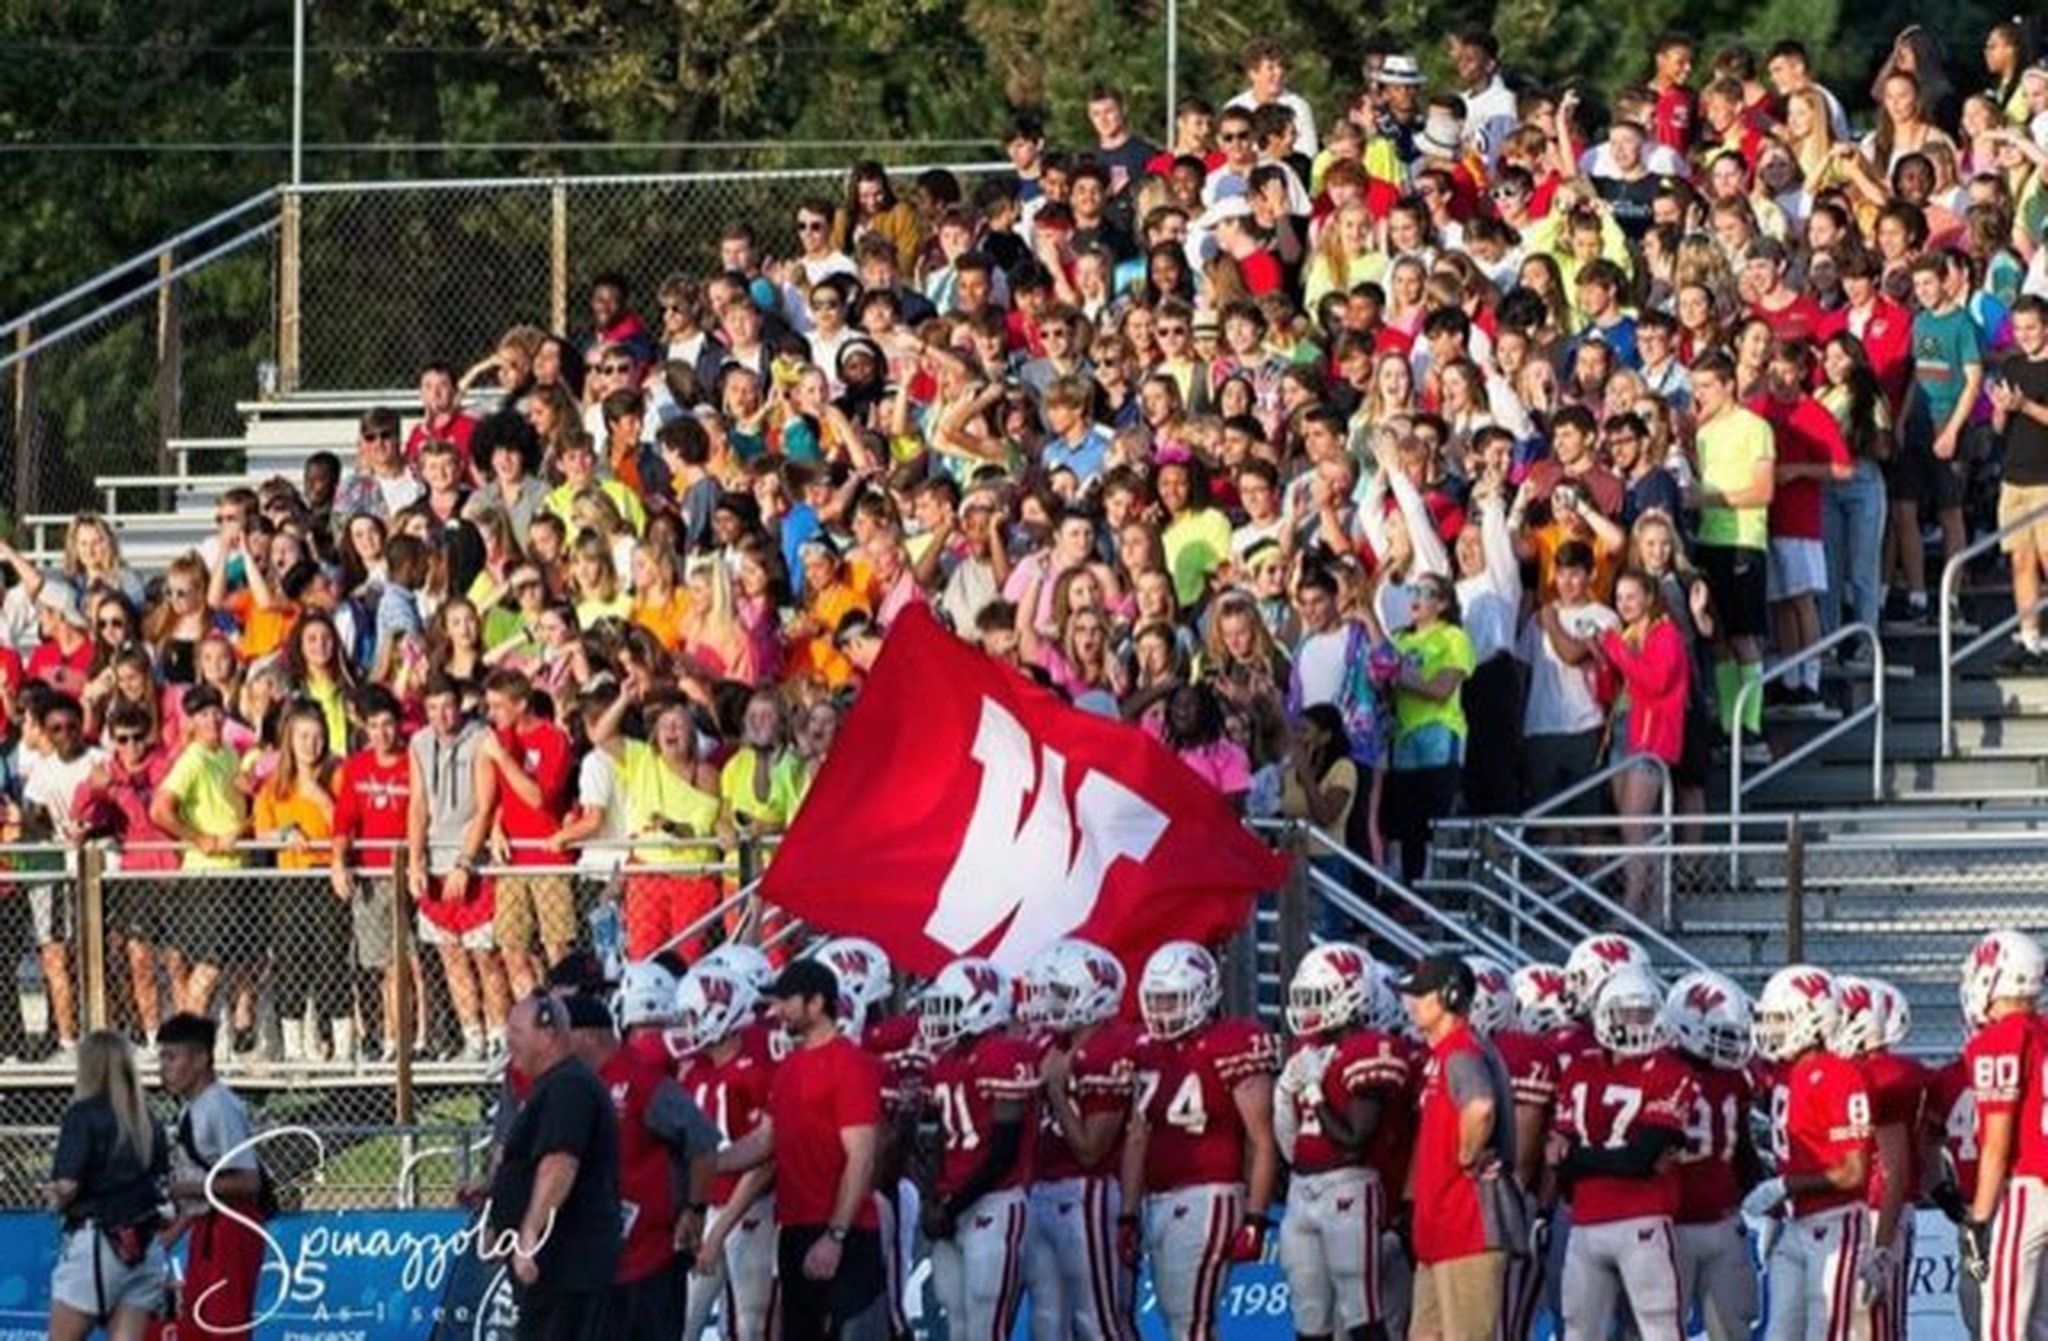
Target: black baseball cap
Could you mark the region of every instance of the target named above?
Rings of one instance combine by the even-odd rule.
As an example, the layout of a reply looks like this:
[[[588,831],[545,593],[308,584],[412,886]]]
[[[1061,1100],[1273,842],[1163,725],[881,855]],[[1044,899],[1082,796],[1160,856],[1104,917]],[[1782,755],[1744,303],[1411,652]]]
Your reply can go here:
[[[768,990],[767,995],[776,1000],[817,996],[824,1000],[828,1008],[836,1010],[840,989],[838,977],[829,966],[815,959],[797,959],[782,969]]]
[[[575,1030],[593,1030],[610,1031],[614,1025],[612,1013],[604,1001],[593,995],[579,993],[569,997],[566,1002],[566,1011],[570,1029]]]
[[[1476,989],[1473,971],[1461,956],[1449,953],[1440,953],[1427,956],[1416,963],[1409,972],[1395,980],[1393,987],[1403,996],[1418,997],[1436,993],[1446,993],[1469,1000]]]
[[[609,985],[602,962],[594,953],[586,949],[579,949],[572,952],[548,970],[545,981],[548,990],[567,989],[579,995],[603,995]]]

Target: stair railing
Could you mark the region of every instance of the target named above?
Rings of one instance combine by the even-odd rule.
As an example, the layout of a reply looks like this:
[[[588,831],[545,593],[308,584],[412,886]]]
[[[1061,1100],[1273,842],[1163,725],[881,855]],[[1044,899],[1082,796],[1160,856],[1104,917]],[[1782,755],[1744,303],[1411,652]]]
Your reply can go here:
[[[1730,742],[1728,807],[1731,819],[1739,826],[1745,790],[1760,786],[1812,756],[1834,740],[1869,721],[1872,725],[1871,768],[1871,800],[1884,799],[1886,667],[1885,649],[1875,628],[1866,623],[1846,624],[1792,656],[1766,668],[1759,679],[1745,683],[1738,692],[1731,716],[1737,727],[1736,739]],[[1766,685],[1783,678],[1793,669],[1816,660],[1836,646],[1858,638],[1870,645],[1872,661],[1872,694],[1870,702],[1782,756],[1745,781],[1740,727],[1751,699],[1761,695]],[[1730,850],[1730,879],[1735,879],[1739,869],[1737,855]]]
[[[1938,590],[1939,612],[1940,707],[1939,738],[1943,758],[1954,757],[1959,746],[1954,731],[1954,692],[1956,667],[2017,627],[2023,617],[2032,619],[2048,606],[2048,596],[2036,601],[2032,609],[2022,612],[2017,610],[1994,626],[1984,630],[1958,652],[1954,647],[1955,628],[1954,607],[1959,579],[1969,561],[1999,545],[2005,538],[2048,520],[2048,504],[2006,524],[1950,556],[1943,566]]]

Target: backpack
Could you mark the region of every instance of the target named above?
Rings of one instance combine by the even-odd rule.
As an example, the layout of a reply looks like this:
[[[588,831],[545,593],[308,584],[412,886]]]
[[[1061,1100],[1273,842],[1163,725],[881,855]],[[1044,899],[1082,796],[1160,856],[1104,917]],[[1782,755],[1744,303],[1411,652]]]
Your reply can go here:
[[[274,1181],[259,1154],[257,1158],[259,1182],[255,1205],[260,1219],[267,1221],[275,1218],[281,1210]],[[180,1112],[176,1126],[176,1142],[200,1169],[211,1169],[211,1164],[198,1150],[192,1127],[190,1112]]]

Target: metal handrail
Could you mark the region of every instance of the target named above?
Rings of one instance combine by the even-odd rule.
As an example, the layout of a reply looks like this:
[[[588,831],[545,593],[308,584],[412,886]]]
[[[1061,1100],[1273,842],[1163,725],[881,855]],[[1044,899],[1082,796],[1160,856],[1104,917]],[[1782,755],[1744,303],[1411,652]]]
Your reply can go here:
[[[30,310],[0,324],[0,336],[7,336],[105,286],[111,281],[157,261],[165,254],[235,218],[274,201],[279,189],[272,187],[153,246],[71,288]]]
[[[1554,949],[1568,951],[1575,943],[1574,938],[1562,935],[1526,910],[1520,895],[1524,890],[1518,888],[1517,897],[1511,898],[1476,881],[1453,879],[1428,879],[1417,882],[1417,893],[1428,893],[1437,891],[1456,892],[1477,898],[1501,911],[1509,920],[1510,942],[1525,955],[1519,938],[1524,929],[1546,939]],[[1581,937],[1590,932],[1559,908],[1552,911],[1562,921],[1572,924]]]
[[[1622,759],[1594,773],[1546,799],[1517,818],[1521,822],[1551,816],[1565,805],[1631,770],[1642,768],[1652,768],[1658,776],[1662,827],[1666,844],[1670,839],[1674,814],[1674,791],[1670,767],[1665,761],[1652,755],[1640,755]],[[1668,922],[1672,897],[1670,864],[1663,865],[1660,897]],[[1602,866],[1589,877],[1589,883],[1603,878],[1632,859],[1632,854],[1626,852]],[[1640,822],[1642,816],[1619,817]]]
[[[1742,795],[1747,788],[1759,786],[1805,759],[1866,720],[1873,722],[1871,772],[1872,800],[1882,800],[1885,738],[1886,656],[1880,635],[1870,624],[1858,623],[1846,624],[1788,658],[1764,670],[1761,676],[1739,688],[1731,716],[1737,725],[1736,740],[1731,743],[1729,763],[1729,803],[1731,817],[1739,821],[1742,811]],[[1872,701],[1769,765],[1745,782],[1740,738],[1745,709],[1752,696],[1760,696],[1764,687],[1799,666],[1816,659],[1837,645],[1860,637],[1868,642],[1872,651],[1873,678]]]
[[[415,180],[309,182],[275,189],[282,195],[386,194],[459,190],[520,189],[552,190],[561,187],[601,187],[639,185],[688,185],[734,182],[794,180],[845,180],[848,171],[842,167],[829,167],[659,173],[609,174]],[[1009,172],[1013,168],[1006,160],[885,166],[885,173],[906,176],[935,169],[961,173]]]
[[[1382,871],[1320,828],[1303,821],[1297,829],[1310,843],[1319,845],[1342,863],[1363,874],[1383,892],[1411,907],[1425,919],[1441,928],[1454,939],[1490,956],[1503,957],[1517,964],[1527,958],[1517,948],[1481,929],[1451,917],[1396,878]],[[1311,863],[1309,870],[1313,874],[1315,869]]]
[[[1590,902],[1615,922],[1622,924],[1640,939],[1660,949],[1670,958],[1694,968],[1705,968],[1705,964],[1663,932],[1597,889],[1591,887],[1539,850],[1498,826],[1493,826],[1496,839],[1521,858],[1529,860],[1550,875],[1571,887],[1574,893]]]
[[[2005,538],[2048,519],[2047,504],[1985,535],[1948,558],[1943,566],[1938,595],[1940,604],[1938,630],[1941,670],[1939,738],[1943,758],[1954,757],[1958,750],[1954,730],[1954,687],[1956,666],[2017,626],[2023,616],[2018,610],[1988,630],[1984,630],[1959,653],[1953,649],[1955,590],[1964,567],[1971,559],[1999,545]],[[2048,605],[2048,597],[2043,597],[2023,617],[2032,618]]]
[[[1427,944],[1406,927],[1379,909],[1373,907],[1326,873],[1311,867],[1306,872],[1306,884],[1313,889],[1327,902],[1364,927],[1372,934],[1388,942],[1412,958],[1419,959],[1429,953]]]

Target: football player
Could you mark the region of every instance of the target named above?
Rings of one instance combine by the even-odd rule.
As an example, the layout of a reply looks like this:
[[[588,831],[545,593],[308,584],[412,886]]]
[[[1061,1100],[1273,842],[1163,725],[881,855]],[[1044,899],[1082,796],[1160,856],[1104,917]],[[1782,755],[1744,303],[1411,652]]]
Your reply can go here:
[[[1958,1227],[1967,1219],[1978,1181],[1978,1135],[1975,1099],[1967,1056],[1959,1056],[1932,1074],[1924,1116],[1925,1134],[1933,1164],[1942,1174],[1929,1193],[1931,1202]],[[1982,1284],[1975,1273],[1965,1269],[1956,1274],[1956,1304],[1965,1328],[1974,1339],[1980,1336]]]
[[[1210,952],[1190,941],[1171,941],[1158,948],[1147,961],[1139,983],[1140,1010],[1147,1032],[1122,1168],[1125,1209],[1119,1217],[1120,1248],[1134,1267],[1140,1248],[1138,1207],[1143,1207],[1142,1252],[1151,1259],[1154,1284],[1170,1341],[1214,1341],[1217,1309],[1229,1265],[1262,1257],[1279,1162],[1272,1124],[1276,1041],[1254,1022],[1214,1018],[1221,998],[1220,972]]]
[[[1964,1050],[1976,1107],[1978,1160],[1975,1194],[1959,1234],[1966,1266],[1983,1283],[1979,1335],[1986,1341],[2016,1341],[2039,1332],[2044,1303],[2038,1298],[2044,1251],[2048,1246],[2048,1081],[2048,1043],[2036,1008],[2048,971],[2040,945],[2024,933],[2008,930],[1986,934],[1964,963],[1960,999],[1965,1025],[1975,1031]]]
[[[937,1119],[939,1155],[924,1203],[923,1228],[930,1245],[934,1292],[947,1318],[948,1334],[965,1338],[1009,1338],[1021,1294],[1036,1098],[1039,1088],[1037,1051],[1031,1043],[1008,1034],[1014,990],[1005,974],[986,958],[964,957],[945,965],[918,1003],[920,1040],[932,1060],[925,1100]]]
[[[1543,1300],[1551,1217],[1547,1203],[1550,1191],[1545,1174],[1545,1155],[1557,1097],[1558,1033],[1571,1023],[1563,1001],[1563,970],[1547,965],[1528,965],[1506,976],[1502,992],[1500,965],[1472,956],[1476,988],[1471,1021],[1492,1043],[1508,1076],[1515,1107],[1515,1173],[1526,1203],[1535,1209],[1527,1252],[1511,1253],[1506,1267],[1500,1341],[1518,1341],[1534,1334],[1535,1316]]]
[[[1913,1255],[1913,1202],[1917,1199],[1921,1181],[1919,1140],[1928,1079],[1924,1066],[1891,1050],[1886,1041],[1888,1003],[1899,995],[1879,981],[1843,974],[1836,981],[1840,1017],[1832,1051],[1858,1064],[1872,1098],[1875,1166],[1871,1180],[1870,1205],[1874,1219],[1870,1247],[1863,1262],[1860,1300],[1869,1308],[1871,1341],[1904,1341],[1907,1274]]]
[[[1777,1172],[1748,1191],[1741,1207],[1746,1220],[1761,1222],[1770,1300],[1767,1337],[1774,1341],[1868,1341],[1867,1312],[1854,1306],[1870,1232],[1866,1207],[1872,1168],[1872,1108],[1867,1086],[1858,1067],[1826,1051],[1840,1021],[1834,981],[1826,971],[1807,965],[1793,965],[1770,977],[1756,1003],[1754,1035],[1757,1053],[1773,1067],[1769,1107]]]
[[[1361,1026],[1377,969],[1357,947],[1335,941],[1316,946],[1303,957],[1290,983],[1286,1016],[1295,1046],[1276,1086],[1274,1120],[1278,1148],[1292,1169],[1278,1255],[1288,1283],[1296,1334],[1303,1338],[1350,1337],[1385,1341],[1387,1334],[1378,1270],[1380,1238],[1387,1221],[1385,1190],[1365,1157],[1387,1108],[1404,1100],[1410,1080],[1407,1050],[1394,1038]]]
[[[626,964],[612,999],[613,1014],[624,1048],[664,1072],[671,1071],[674,1061],[666,1035],[675,1015],[678,985],[676,978],[662,965],[651,960]]]
[[[1747,994],[1731,980],[1710,970],[1695,970],[1677,979],[1666,998],[1663,1016],[1676,1053],[1691,1075],[1696,1093],[1676,1171],[1678,1204],[1675,1220],[1681,1317],[1687,1317],[1696,1305],[1710,1341],[1747,1341],[1758,1314],[1758,1288],[1740,1208],[1743,1188],[1757,1183],[1763,1174],[1747,1120],[1752,1104],[1753,1014]]]
[[[1550,1161],[1572,1216],[1572,1245],[1562,1278],[1563,1334],[1567,1341],[1591,1341],[1608,1336],[1619,1301],[1625,1297],[1642,1341],[1678,1341],[1682,1334],[1673,1224],[1677,1183],[1666,1172],[1682,1149],[1697,1092],[1687,1068],[1666,1049],[1662,1020],[1666,991],[1647,968],[1630,962],[1606,975],[1592,1002],[1591,1023],[1597,1047],[1568,1057],[1558,1077],[1559,1109],[1549,1147]]]
[[[750,982],[707,960],[686,974],[677,991],[670,1047],[679,1057],[678,1079],[684,1090],[718,1128],[726,1146],[752,1133],[766,1111],[774,1067],[768,1032],[757,1019],[758,995]],[[716,1305],[723,1301],[722,1331],[728,1341],[765,1341],[772,1336],[775,1303],[776,1231],[769,1165],[739,1175],[721,1174],[712,1185],[707,1230],[690,1278],[683,1336],[701,1337]]]
[[[1030,1199],[1027,1268],[1033,1341],[1128,1341],[1133,1335],[1130,1282],[1116,1250],[1116,1227],[1122,1204],[1119,1176],[1122,1140],[1135,1089],[1140,1030],[1119,1018],[1127,979],[1120,961],[1099,946],[1071,938],[1054,943],[1033,965],[1033,1012],[1051,1040],[1040,1062],[1044,1110]]]

